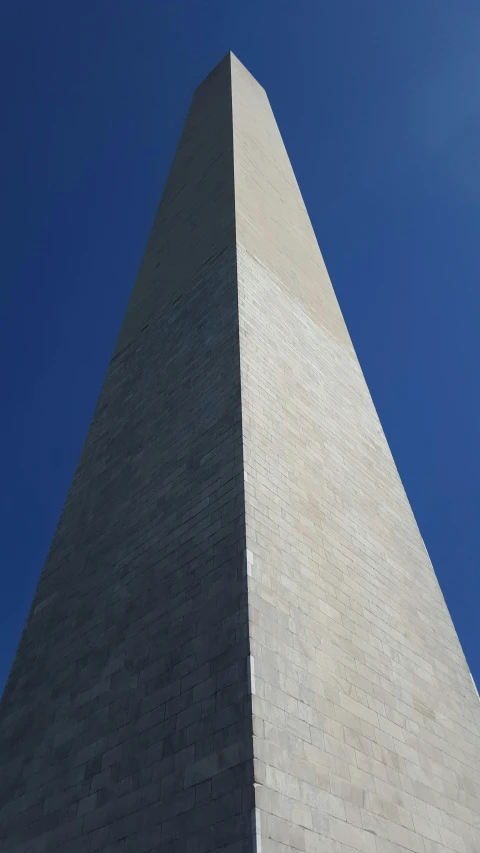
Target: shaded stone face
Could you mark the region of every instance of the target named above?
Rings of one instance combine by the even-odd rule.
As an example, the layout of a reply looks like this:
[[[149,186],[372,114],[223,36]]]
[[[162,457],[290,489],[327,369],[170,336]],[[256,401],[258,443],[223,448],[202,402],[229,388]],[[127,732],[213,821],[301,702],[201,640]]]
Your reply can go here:
[[[360,369],[265,92],[230,53],[195,93],[109,370],[16,657],[0,708],[0,850],[13,853],[121,851],[125,853],[314,853],[328,849],[335,853],[477,853],[480,849],[480,704],[455,632]]]

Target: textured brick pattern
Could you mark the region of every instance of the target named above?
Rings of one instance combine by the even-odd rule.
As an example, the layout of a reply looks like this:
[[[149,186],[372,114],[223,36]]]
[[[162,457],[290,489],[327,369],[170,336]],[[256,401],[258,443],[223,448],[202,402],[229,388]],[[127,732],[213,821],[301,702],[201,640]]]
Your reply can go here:
[[[100,399],[39,586],[0,708],[0,850],[5,853],[154,853],[480,853],[480,702],[361,372],[286,153],[264,91],[234,57],[228,56],[196,91]]]
[[[263,89],[234,60],[233,101],[238,270],[250,643],[252,677],[256,823],[262,853],[293,852],[363,853],[480,853],[480,705],[458,640],[350,342],[281,139]]]
[[[0,721],[0,849],[6,853],[144,853],[161,850],[167,853],[251,853],[251,718],[247,676],[248,642],[246,583],[243,567],[245,539],[229,60],[197,90],[117,346],[3,698]],[[169,234],[158,230],[158,222],[170,221]]]

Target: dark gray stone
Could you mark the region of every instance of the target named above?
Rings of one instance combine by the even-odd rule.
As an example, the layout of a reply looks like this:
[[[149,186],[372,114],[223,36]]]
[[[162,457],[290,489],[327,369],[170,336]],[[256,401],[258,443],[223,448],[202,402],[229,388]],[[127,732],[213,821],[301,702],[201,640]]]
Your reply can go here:
[[[0,846],[4,853],[63,851],[70,853],[146,853],[150,850],[199,852],[214,848],[216,823],[226,817],[213,809],[210,776],[233,764],[243,766],[242,785],[251,777],[251,730],[245,640],[226,627],[232,619],[246,628],[246,584],[242,569],[245,537],[230,67],[229,56],[196,90],[118,341],[3,696],[0,712]],[[220,743],[202,738],[215,732],[218,709],[244,700],[236,725]],[[247,837],[247,821],[238,821],[238,842]],[[195,737],[203,740],[202,758],[197,760]]]

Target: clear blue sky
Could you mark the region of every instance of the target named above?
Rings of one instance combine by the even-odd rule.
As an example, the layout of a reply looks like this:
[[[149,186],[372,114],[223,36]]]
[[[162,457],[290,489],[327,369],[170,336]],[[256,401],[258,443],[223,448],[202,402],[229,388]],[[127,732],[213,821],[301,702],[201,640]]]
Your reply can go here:
[[[479,269],[480,253],[480,3],[472,0],[130,0],[3,0],[0,13],[2,244],[0,347],[2,416],[0,420],[0,691],[7,675],[104,376],[193,89],[230,48],[267,89],[369,386],[473,673],[480,684],[480,622],[478,618],[480,533]]]

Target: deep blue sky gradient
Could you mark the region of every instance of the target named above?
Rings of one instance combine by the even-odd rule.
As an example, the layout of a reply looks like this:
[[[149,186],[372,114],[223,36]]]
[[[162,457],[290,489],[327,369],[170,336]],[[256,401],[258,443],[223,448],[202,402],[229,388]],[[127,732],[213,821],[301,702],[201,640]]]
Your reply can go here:
[[[480,248],[480,4],[475,0],[190,0],[2,0],[0,15],[2,280],[0,286],[0,362],[2,374],[0,442],[0,691],[6,678],[91,417],[193,90],[230,48],[267,89],[323,253],[387,437],[438,576],[474,677],[480,684],[480,627],[478,618],[480,533],[479,272]]]

